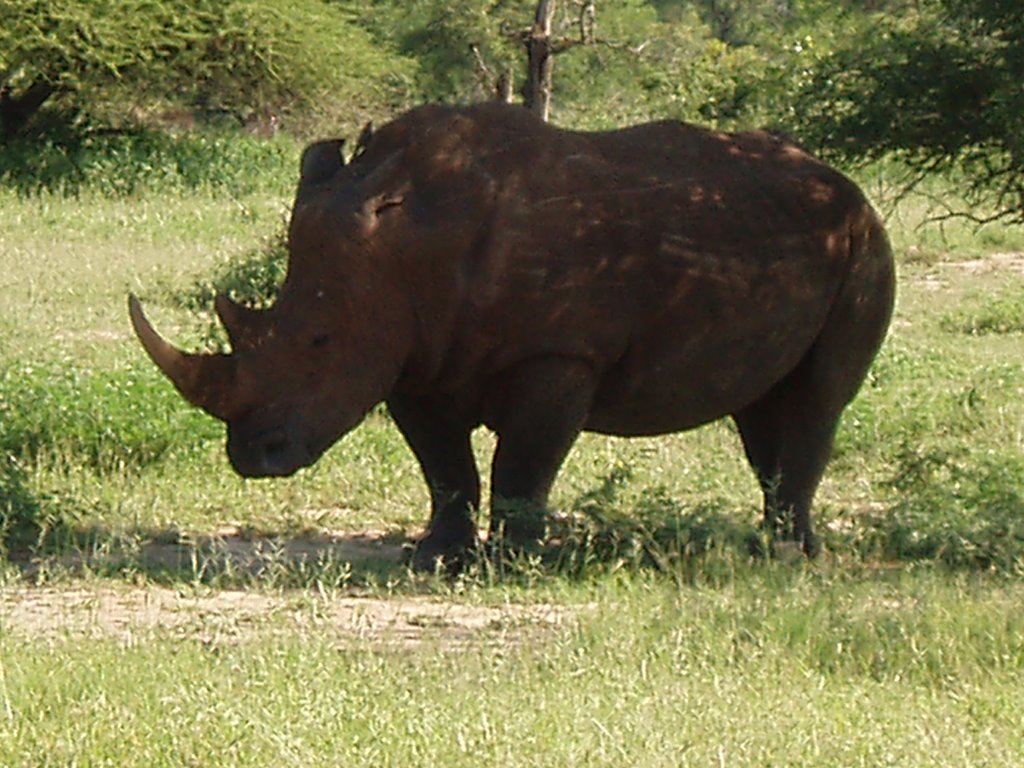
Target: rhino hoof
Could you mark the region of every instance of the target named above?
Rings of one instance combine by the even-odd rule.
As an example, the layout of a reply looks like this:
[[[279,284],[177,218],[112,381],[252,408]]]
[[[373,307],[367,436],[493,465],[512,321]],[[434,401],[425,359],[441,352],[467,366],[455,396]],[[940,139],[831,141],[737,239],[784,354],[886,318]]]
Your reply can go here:
[[[750,556],[756,559],[771,559],[785,563],[793,563],[804,558],[811,560],[817,558],[821,553],[822,546],[819,538],[813,534],[806,535],[802,540],[790,538],[772,537],[763,533],[757,533],[750,536],[747,540],[747,545]]]
[[[477,543],[475,532],[469,540],[461,536],[457,538],[440,535],[436,533],[429,533],[417,543],[411,552],[410,565],[414,571],[422,573],[441,573],[449,575],[455,575],[463,571],[473,560]]]

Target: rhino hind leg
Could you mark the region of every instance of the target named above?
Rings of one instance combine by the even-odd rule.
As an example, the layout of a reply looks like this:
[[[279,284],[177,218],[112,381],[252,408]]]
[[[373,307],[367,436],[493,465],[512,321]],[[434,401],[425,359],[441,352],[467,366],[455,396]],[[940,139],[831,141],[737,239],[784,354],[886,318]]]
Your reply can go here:
[[[770,536],[794,540],[810,556],[817,554],[819,547],[811,522],[811,506],[830,454],[833,436],[838,419],[838,409],[815,410],[809,403],[800,401],[806,389],[796,382],[788,381],[767,396],[734,416],[742,438],[747,457],[758,478],[764,497],[764,527]]]
[[[470,441],[471,427],[449,421],[427,405],[410,398],[394,397],[388,400],[389,411],[417,459],[429,488],[431,499],[431,515],[426,534],[417,542],[411,565],[417,570],[433,571],[439,566],[452,570],[460,569],[478,541],[475,518],[480,505],[480,481]]]
[[[857,393],[883,340],[891,317],[895,291],[892,255],[883,232],[871,216],[854,244],[850,270],[817,339],[797,367],[768,393],[733,416],[741,434],[748,459],[757,474],[765,497],[765,526],[769,532],[793,537],[810,556],[816,553],[819,545],[813,533],[810,511],[813,498],[828,461],[841,412]]]

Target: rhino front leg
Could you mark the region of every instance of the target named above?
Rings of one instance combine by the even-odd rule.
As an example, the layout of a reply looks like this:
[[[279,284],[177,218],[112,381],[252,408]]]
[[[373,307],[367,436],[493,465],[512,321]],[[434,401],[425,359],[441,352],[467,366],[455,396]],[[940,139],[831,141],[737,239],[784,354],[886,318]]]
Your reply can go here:
[[[467,554],[477,543],[475,516],[480,504],[480,481],[471,446],[469,427],[449,421],[435,408],[412,398],[392,397],[387,401],[390,413],[419,462],[430,491],[431,501],[431,515],[426,534],[417,544],[413,558],[413,568],[432,571],[441,563],[452,569],[461,568]]]
[[[493,459],[490,534],[494,542],[506,543],[516,549],[532,546],[544,537],[548,494],[561,465],[584,425],[590,409],[595,388],[595,376],[590,366],[578,359],[551,357],[522,364],[495,381],[486,409],[487,421],[498,433],[498,445]]]

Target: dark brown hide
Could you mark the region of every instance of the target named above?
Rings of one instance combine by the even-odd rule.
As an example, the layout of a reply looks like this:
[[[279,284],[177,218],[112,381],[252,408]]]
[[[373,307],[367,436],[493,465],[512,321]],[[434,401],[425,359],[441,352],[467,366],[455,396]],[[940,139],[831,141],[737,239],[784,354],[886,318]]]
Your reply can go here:
[[[229,432],[228,451],[236,469],[247,476],[288,474],[312,462],[383,399],[422,465],[432,496],[432,520],[418,551],[418,564],[459,557],[475,540],[474,511],[480,504],[479,478],[470,448],[470,431],[484,423],[499,435],[492,471],[491,528],[524,539],[540,534],[539,520],[516,511],[542,508],[563,458],[582,429],[618,435],[653,435],[691,428],[728,415],[735,420],[765,493],[765,519],[813,549],[809,512],[841,411],[858,389],[887,329],[894,295],[893,260],[877,216],[856,186],[794,145],[767,133],[724,134],[670,121],[602,133],[567,132],[537,121],[524,109],[495,103],[465,108],[426,106],[412,110],[374,133],[350,166],[341,165],[336,141],[308,149],[290,226],[290,270],[274,308],[253,317],[218,303],[236,345],[229,389],[216,398]]]

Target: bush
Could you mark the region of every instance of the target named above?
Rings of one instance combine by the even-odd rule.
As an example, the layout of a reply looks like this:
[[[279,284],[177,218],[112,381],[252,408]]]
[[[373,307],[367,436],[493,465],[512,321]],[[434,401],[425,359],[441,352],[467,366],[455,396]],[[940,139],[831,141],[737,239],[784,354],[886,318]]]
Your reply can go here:
[[[869,160],[895,155],[909,165],[919,181],[938,171],[956,168],[963,173],[962,194],[970,204],[958,213],[973,219],[1024,222],[1021,200],[1024,189],[1024,150],[1020,138],[1024,133],[1024,99],[1020,85],[1024,72],[1024,5],[1006,0],[937,0],[915,4],[896,14],[880,13],[821,62],[802,90],[797,109],[804,119],[793,128],[801,140],[835,158]]]
[[[139,371],[130,366],[96,372],[77,368],[66,363],[52,363],[47,365],[11,367],[0,374],[0,455],[21,459],[50,456],[69,465],[84,464],[101,472],[127,467],[139,467],[156,462],[173,449],[186,449],[192,444],[217,437],[218,431],[213,422],[185,404],[165,382],[154,367],[146,364]]]
[[[623,498],[633,476],[628,468],[620,466],[612,470],[597,489],[584,494],[574,502],[568,515],[552,527],[552,555],[558,569],[574,575],[583,575],[593,568],[614,570],[623,567],[645,567],[672,573],[692,571],[712,553],[747,557],[759,536],[751,524],[736,523],[719,502],[708,502],[687,510],[661,487],[643,488],[631,503]]]
[[[865,558],[880,557],[891,560],[935,562],[953,568],[979,569],[1015,574],[1024,571],[1024,459],[982,455],[967,448],[955,450],[923,450],[904,445],[887,486],[897,494],[897,499],[882,512],[855,523],[849,544]]]
[[[977,301],[971,306],[964,307],[942,317],[941,324],[942,328],[947,331],[975,336],[979,335],[1020,333],[1024,332],[1024,297],[1017,295],[1002,295]]]
[[[287,234],[282,231],[267,240],[261,245],[240,256],[221,263],[211,277],[201,277],[176,297],[179,304],[184,308],[196,311],[204,311],[209,309],[217,295],[225,294],[237,302],[254,307],[265,308],[272,304],[286,275],[288,263]]]
[[[0,550],[14,550],[24,548],[38,541],[42,531],[41,514],[41,506],[38,498],[28,490],[23,468],[14,456],[0,449]]]
[[[204,114],[224,112],[239,120],[273,116],[285,124],[302,127],[327,119],[356,122],[406,102],[415,63],[379,43],[357,24],[360,8],[325,0],[292,0],[285,6],[273,0],[120,0],[66,0],[56,3],[33,0],[7,0],[0,8],[0,132],[7,138],[31,127],[32,114],[49,111],[69,124],[82,116],[116,127],[130,125],[150,111],[184,109]]]
[[[51,192],[75,194],[88,190],[111,196],[123,196],[155,191],[208,190],[239,196],[259,191],[284,194],[293,186],[299,145],[287,139],[268,141],[237,133],[201,133],[178,135],[148,130],[113,133],[80,132],[61,127],[41,139],[25,137],[9,141],[0,157],[0,183],[24,194]]]

